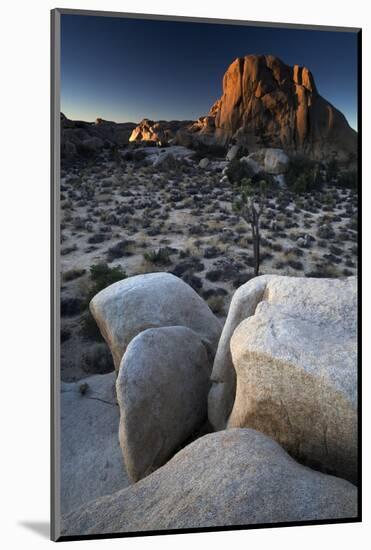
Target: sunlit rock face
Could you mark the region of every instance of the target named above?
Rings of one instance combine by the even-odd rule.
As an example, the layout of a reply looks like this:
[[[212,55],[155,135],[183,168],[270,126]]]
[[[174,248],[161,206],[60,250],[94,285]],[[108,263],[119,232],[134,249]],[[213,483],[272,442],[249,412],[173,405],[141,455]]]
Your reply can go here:
[[[144,118],[133,130],[129,139],[130,142],[143,141],[152,141],[160,144],[166,144],[174,140],[176,133],[180,128],[189,126],[193,121],[154,121]]]
[[[153,141],[165,143],[172,139],[181,146],[192,147],[199,145],[225,145],[233,143],[240,143],[251,152],[264,148],[279,148],[290,154],[301,154],[319,160],[331,157],[335,153],[339,160],[347,160],[357,152],[357,134],[348,124],[343,114],[322,97],[317,90],[312,73],[306,68],[298,65],[288,66],[275,56],[248,55],[234,60],[227,70],[223,78],[223,94],[213,105],[208,114],[193,122],[189,121],[156,122],[145,119],[134,129],[130,137],[130,141]]]
[[[225,73],[223,80],[223,94],[219,101],[215,103],[210,112],[215,116],[216,139],[220,142],[232,140],[243,143],[252,151],[264,147],[274,147],[320,159],[336,152],[339,158],[347,158],[356,152],[357,142],[357,134],[349,125],[342,113],[319,95],[312,74],[307,68],[296,65],[290,67],[274,56],[250,55],[235,59]]]
[[[281,149],[289,155],[300,154],[318,160],[325,160],[335,155],[341,161],[355,158],[357,150],[357,134],[349,125],[344,115],[319,94],[312,73],[306,68],[298,65],[288,66],[275,56],[248,55],[234,60],[225,72],[223,79],[223,94],[212,106],[208,114],[194,121],[190,120],[155,121],[145,118],[137,125],[130,123],[117,124],[99,118],[93,123],[70,121],[63,116],[61,121],[62,131],[62,153],[71,156],[83,141],[91,137],[98,137],[111,146],[123,146],[129,142],[152,142],[162,146],[174,144],[192,148],[208,146],[229,146],[235,144],[242,145],[250,154],[263,148]]]

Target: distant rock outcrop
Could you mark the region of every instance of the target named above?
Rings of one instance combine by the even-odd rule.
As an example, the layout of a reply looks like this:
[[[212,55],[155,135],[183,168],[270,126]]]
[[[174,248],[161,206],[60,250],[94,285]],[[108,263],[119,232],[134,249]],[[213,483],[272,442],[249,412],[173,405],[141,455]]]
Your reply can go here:
[[[221,142],[232,140],[243,142],[251,151],[264,147],[272,147],[281,148],[289,152],[301,153],[310,157],[318,159],[337,153],[339,159],[345,159],[352,153],[356,153],[357,143],[357,134],[348,124],[343,114],[334,107],[318,93],[312,73],[305,67],[297,65],[290,67],[274,56],[250,55],[236,59],[229,67],[223,77],[223,94],[219,101],[213,106],[210,112],[215,117],[216,139]]]
[[[85,155],[94,154],[101,151],[105,146],[110,147],[121,147],[127,144],[132,131],[136,125],[130,122],[124,123],[116,123],[99,118],[94,122],[89,122],[69,120],[62,112],[60,116],[61,128],[61,153],[62,159],[67,159],[75,157],[77,155]]]
[[[130,142],[141,141],[152,141],[162,145],[166,144],[175,138],[175,134],[181,127],[186,127],[193,122],[191,121],[157,121],[157,122],[147,119],[143,119],[132,131],[129,140]]]
[[[164,142],[175,138],[177,143],[184,146],[242,144],[250,153],[263,148],[279,148],[290,154],[301,154],[317,160],[327,159],[336,154],[339,160],[347,160],[357,152],[357,133],[350,127],[343,114],[333,106],[318,93],[312,73],[306,68],[298,65],[288,66],[275,56],[249,55],[236,59],[228,68],[223,79],[223,95],[211,108],[207,116],[200,117],[196,122],[156,122],[144,120],[132,133],[130,141],[152,140]]]

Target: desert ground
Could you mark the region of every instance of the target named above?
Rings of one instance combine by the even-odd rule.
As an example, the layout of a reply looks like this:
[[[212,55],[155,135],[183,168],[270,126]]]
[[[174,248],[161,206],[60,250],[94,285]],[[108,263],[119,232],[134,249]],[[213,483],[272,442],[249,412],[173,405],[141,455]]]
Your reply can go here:
[[[193,151],[184,151],[175,163],[153,166],[147,158],[170,149],[136,147],[134,156],[125,151],[105,149],[93,158],[77,158],[62,165],[61,174],[61,377],[64,382],[74,382],[92,374],[106,373],[113,370],[111,355],[89,312],[88,303],[95,289],[91,268],[104,262],[110,269],[119,268],[128,276],[159,271],[171,272],[190,284],[208,303],[213,312],[224,322],[234,290],[254,276],[251,230],[249,226],[232,208],[235,190],[221,173],[226,164],[225,158],[210,158],[207,167],[201,168]],[[334,182],[324,182],[321,190],[298,194],[278,184],[268,191],[266,206],[261,219],[261,257],[260,274],[343,278],[357,273],[357,192]],[[118,279],[124,276],[119,271],[112,275]]]

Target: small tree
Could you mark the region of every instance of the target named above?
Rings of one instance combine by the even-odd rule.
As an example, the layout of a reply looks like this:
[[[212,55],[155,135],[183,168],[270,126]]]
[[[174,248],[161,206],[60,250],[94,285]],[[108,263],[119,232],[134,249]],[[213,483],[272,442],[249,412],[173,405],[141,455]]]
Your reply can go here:
[[[240,215],[251,227],[253,244],[254,264],[254,273],[256,277],[259,274],[260,260],[260,217],[265,207],[266,201],[266,183],[263,179],[253,185],[250,178],[243,178],[238,186],[239,192],[239,197],[233,204],[234,211]]]

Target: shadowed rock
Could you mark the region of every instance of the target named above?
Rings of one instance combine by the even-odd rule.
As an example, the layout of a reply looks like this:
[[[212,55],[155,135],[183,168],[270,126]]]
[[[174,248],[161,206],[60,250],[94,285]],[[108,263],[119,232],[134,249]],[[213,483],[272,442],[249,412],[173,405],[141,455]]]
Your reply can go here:
[[[130,343],[122,359],[116,386],[121,415],[120,424],[120,441],[128,473],[132,480],[136,481],[146,476],[166,462],[176,450],[200,428],[207,418],[207,396],[210,384],[209,378],[211,367],[206,350],[197,334],[185,327],[176,326],[145,330],[135,337]]]

